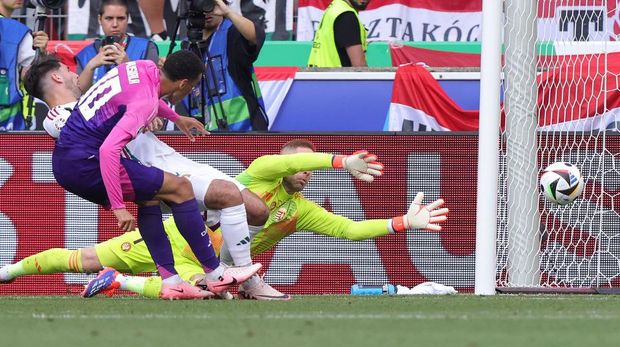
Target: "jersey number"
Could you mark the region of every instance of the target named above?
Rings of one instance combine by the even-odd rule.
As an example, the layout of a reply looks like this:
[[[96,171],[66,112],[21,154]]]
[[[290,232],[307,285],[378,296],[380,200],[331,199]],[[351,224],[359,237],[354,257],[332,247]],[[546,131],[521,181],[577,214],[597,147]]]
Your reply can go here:
[[[81,98],[78,107],[82,115],[86,121],[90,120],[95,114],[97,110],[114,96],[121,91],[121,87],[120,78],[118,74],[118,69],[113,69],[94,85],[90,89],[88,93]]]

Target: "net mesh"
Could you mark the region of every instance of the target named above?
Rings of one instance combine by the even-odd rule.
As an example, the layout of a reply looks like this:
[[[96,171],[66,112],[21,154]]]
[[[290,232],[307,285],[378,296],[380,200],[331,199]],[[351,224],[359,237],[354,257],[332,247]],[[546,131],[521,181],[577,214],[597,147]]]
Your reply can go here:
[[[618,164],[618,129],[620,57],[614,32],[619,30],[616,3],[612,1],[543,0],[536,2],[507,1],[506,6],[505,45],[505,123],[501,131],[500,187],[499,198],[497,287],[550,287],[554,288],[617,287],[620,267],[620,220],[616,212],[620,174]],[[537,187],[537,180],[545,166],[558,161],[570,162],[580,168],[585,184],[584,193],[572,205],[560,206],[546,200]],[[535,180],[519,171],[527,171],[530,163],[535,163]],[[531,144],[534,156],[524,155]],[[535,128],[527,128],[530,121],[534,122]],[[528,54],[530,47],[538,56]],[[535,202],[530,205],[523,203],[529,199]],[[530,74],[533,66],[535,75]]]

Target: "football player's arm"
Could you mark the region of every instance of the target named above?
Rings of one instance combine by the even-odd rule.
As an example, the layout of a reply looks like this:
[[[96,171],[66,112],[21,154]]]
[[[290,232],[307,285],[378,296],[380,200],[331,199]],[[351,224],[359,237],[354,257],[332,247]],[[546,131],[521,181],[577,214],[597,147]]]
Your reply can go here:
[[[315,233],[338,238],[359,241],[386,235],[392,232],[388,227],[390,219],[382,219],[359,221],[354,221],[348,218],[331,213],[313,202],[304,199],[297,225],[297,229],[311,231]]]
[[[375,162],[376,157],[365,152],[360,152],[350,156],[342,155],[335,155],[324,153],[302,153],[279,155],[269,155],[260,157],[253,161],[244,174],[260,180],[272,180],[291,175],[299,172],[333,168],[343,168],[348,170],[351,174],[360,179],[367,181],[372,181],[372,176],[376,176],[381,175],[381,171],[383,167],[380,163]]]
[[[133,139],[133,136],[141,126],[136,117],[125,114],[113,128],[100,147],[99,152],[101,173],[108,197],[112,209],[123,209],[126,207],[123,201],[122,191],[120,182],[121,150],[127,143]]]
[[[418,193],[406,214],[389,219],[379,219],[360,221],[353,221],[345,217],[339,216],[329,212],[309,200],[304,200],[304,209],[297,223],[298,229],[311,231],[330,236],[352,240],[363,240],[385,235],[389,233],[394,233],[417,229],[432,231],[442,231],[441,223],[446,221],[449,210],[443,207],[444,201],[439,199],[426,205],[422,205],[424,194]]]

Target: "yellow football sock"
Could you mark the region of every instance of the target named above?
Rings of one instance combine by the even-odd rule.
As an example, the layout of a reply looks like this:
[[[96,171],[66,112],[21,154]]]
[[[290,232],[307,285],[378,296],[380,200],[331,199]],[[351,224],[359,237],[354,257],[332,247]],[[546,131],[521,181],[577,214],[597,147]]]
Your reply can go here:
[[[17,263],[9,267],[8,272],[13,278],[26,275],[39,274],[50,274],[66,272],[81,273],[83,269],[81,261],[81,250],[72,250],[53,248],[25,258]]]
[[[146,281],[144,287],[144,291],[143,295],[146,297],[153,298],[159,298],[162,286],[162,278],[160,277],[149,277]]]

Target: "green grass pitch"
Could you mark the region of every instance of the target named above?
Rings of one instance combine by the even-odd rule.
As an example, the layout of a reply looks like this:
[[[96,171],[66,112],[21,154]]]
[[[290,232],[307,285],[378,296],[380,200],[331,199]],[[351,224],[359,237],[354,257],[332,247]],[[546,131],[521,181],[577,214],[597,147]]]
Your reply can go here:
[[[82,299],[77,297],[0,297],[0,346],[82,346],[86,347],[175,346],[285,346],[291,347],[312,346],[464,346],[468,347],[485,346],[617,346],[620,342],[620,296],[587,296],[583,295],[541,296],[522,296],[508,295],[489,297],[478,297],[471,295],[450,296],[368,297],[334,296],[295,296],[291,302],[229,301],[167,301],[128,297]]]

